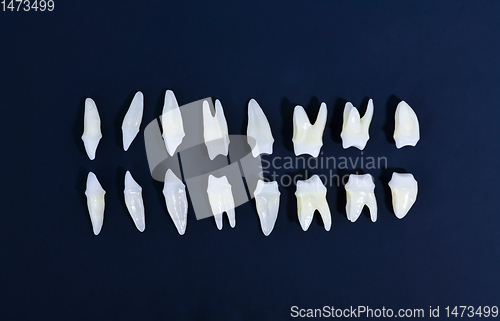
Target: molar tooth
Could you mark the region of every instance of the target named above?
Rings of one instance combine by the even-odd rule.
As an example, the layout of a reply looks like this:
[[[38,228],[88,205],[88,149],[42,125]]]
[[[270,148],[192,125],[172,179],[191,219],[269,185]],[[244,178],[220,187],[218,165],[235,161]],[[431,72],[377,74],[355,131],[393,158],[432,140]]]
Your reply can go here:
[[[218,155],[228,156],[228,148],[230,141],[228,134],[228,129],[226,119],[220,101],[216,99],[215,104],[215,116],[212,115],[209,105],[207,101],[203,101],[203,115],[204,135],[204,139],[208,152],[210,160],[212,160]]]
[[[269,182],[264,182],[263,180],[259,180],[256,188],[254,192],[255,202],[261,225],[262,230],[265,236],[268,236],[272,231],[274,227],[277,217],[279,209],[280,197],[280,193],[278,187],[277,181]]]
[[[303,230],[307,231],[312,221],[315,210],[318,210],[322,218],[326,232],[330,230],[332,221],[329,207],[326,198],[327,190],[318,175],[314,175],[307,180],[298,180],[295,194],[297,198],[298,217]]]
[[[104,195],[105,197],[105,190],[103,189],[96,176],[93,172],[89,172],[87,179],[86,185],[86,189],[85,194],[87,198],[87,204],[93,228],[94,235],[98,235],[100,233],[103,223],[104,216],[105,202]]]
[[[296,156],[303,154],[308,154],[314,157],[317,157],[323,144],[322,138],[327,118],[327,105],[323,102],[320,107],[317,118],[313,126],[311,123],[303,107],[298,105],[294,108],[293,119],[294,130],[292,139],[294,146],[294,151]]]
[[[90,160],[94,160],[97,147],[101,138],[102,138],[100,117],[95,102],[91,98],[87,98],[85,102],[84,121],[84,130],[83,134],[81,138],[83,141],[85,146],[86,152]]]
[[[165,95],[163,111],[162,112],[161,120],[163,132],[162,136],[164,140],[167,151],[171,157],[173,156],[177,148],[181,143],[185,135],[182,117],[178,103],[174,94],[172,90],[167,90]]]
[[[273,150],[273,146],[274,140],[271,130],[270,125],[263,111],[255,99],[251,99],[248,105],[248,123],[247,130],[248,142],[252,149],[252,153],[253,157],[256,157],[263,153],[268,154],[272,154]]]
[[[345,186],[347,197],[346,211],[347,217],[351,222],[355,222],[360,215],[364,206],[367,205],[370,211],[370,216],[373,223],[377,220],[377,204],[374,192],[375,186],[372,176],[369,174],[360,175],[350,174],[348,182]]]
[[[406,215],[414,203],[415,203],[418,191],[418,184],[413,175],[409,173],[402,174],[394,172],[392,176],[391,180],[388,184],[391,189],[393,207],[395,214],[397,218],[401,219],[406,216]]]
[[[236,223],[235,218],[235,208],[231,185],[228,181],[226,175],[219,178],[209,174],[207,192],[212,212],[214,216],[218,230],[222,230],[223,225],[222,215],[225,211],[229,219],[230,225],[233,229]]]
[[[401,101],[398,105],[396,109],[395,116],[395,129],[393,137],[395,141],[397,149],[407,146],[415,146],[420,139],[419,124],[417,116],[413,109],[404,101]]]
[[[181,180],[175,175],[171,169],[168,169],[165,176],[163,192],[168,212],[177,230],[180,235],[184,235],[187,225],[187,220],[188,204],[186,195],[185,186]]]
[[[358,109],[353,106],[350,102],[346,102],[343,117],[343,126],[341,136],[344,150],[352,146],[362,150],[364,149],[369,139],[369,127],[372,119],[374,108],[372,99],[369,99],[365,114],[361,119]]]
[[[135,95],[125,116],[122,125],[123,143],[123,147],[126,152],[139,132],[143,116],[144,103],[144,99],[142,91],[138,91]]]
[[[125,203],[131,217],[132,218],[137,229],[142,233],[145,229],[145,213],[143,200],[142,195],[142,189],[140,185],[134,180],[130,172],[128,170],[125,175],[124,186],[125,184],[124,191]]]

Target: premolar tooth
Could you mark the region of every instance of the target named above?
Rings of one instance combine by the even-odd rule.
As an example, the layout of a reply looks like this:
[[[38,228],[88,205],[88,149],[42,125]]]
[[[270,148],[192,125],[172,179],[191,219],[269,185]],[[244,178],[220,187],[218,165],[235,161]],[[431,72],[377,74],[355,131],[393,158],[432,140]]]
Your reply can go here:
[[[102,138],[100,117],[95,102],[91,98],[87,98],[85,102],[84,121],[84,130],[83,134],[81,138],[83,141],[85,146],[86,152],[91,161],[95,159],[96,150],[100,140]]]
[[[308,154],[314,157],[317,157],[323,144],[322,138],[325,127],[327,116],[327,107],[324,101],[321,105],[314,125],[311,124],[307,115],[303,107],[299,105],[295,107],[293,115],[293,125],[294,130],[292,139],[294,146],[294,151],[296,156],[303,154]]]
[[[256,204],[257,212],[258,213],[263,233],[267,236],[271,233],[274,227],[277,217],[279,209],[280,197],[280,193],[278,187],[277,181],[269,182],[264,182],[263,180],[259,180],[255,189],[254,194]]]
[[[297,198],[298,217],[303,230],[307,231],[313,219],[315,210],[318,210],[322,218],[326,232],[330,230],[332,221],[329,207],[326,198],[327,190],[318,175],[314,175],[307,180],[301,180],[297,181],[297,188],[295,194]]]
[[[388,185],[391,189],[392,197],[392,202],[394,211],[397,218],[401,219],[406,216],[406,215],[414,203],[415,203],[418,191],[418,184],[413,175],[409,173],[402,174],[394,172],[392,176],[391,180]]]
[[[140,185],[134,180],[130,172],[128,170],[125,175],[124,186],[125,184],[124,191],[125,203],[131,217],[132,218],[137,229],[142,233],[145,229],[145,213],[143,200],[142,195],[142,189]]]
[[[143,116],[144,102],[143,92],[138,91],[135,95],[125,116],[122,125],[123,143],[123,147],[126,152],[139,132]]]
[[[215,104],[215,116],[212,115],[209,105],[207,101],[203,101],[203,115],[204,135],[204,139],[208,152],[210,160],[212,160],[218,155],[228,156],[228,147],[230,142],[228,134],[228,129],[226,119],[220,101],[216,99]]]
[[[214,175],[209,175],[207,192],[210,204],[216,223],[218,229],[221,230],[223,226],[222,214],[226,211],[231,227],[234,228],[236,223],[235,218],[235,208],[231,185],[228,181],[226,176],[223,176],[217,179]]]
[[[248,123],[247,130],[248,142],[252,149],[252,154],[254,158],[263,153],[268,154],[273,154],[273,147],[274,139],[271,130],[270,125],[263,111],[255,99],[251,99],[248,105]]]
[[[362,150],[364,149],[369,139],[369,127],[372,119],[374,108],[372,99],[369,99],[365,114],[361,119],[358,109],[349,102],[346,103],[343,115],[343,126],[341,136],[344,150],[352,146]]]
[[[186,195],[185,186],[181,180],[175,175],[171,169],[168,169],[165,176],[163,192],[168,212],[177,230],[180,235],[184,235],[187,225],[187,220],[188,204]]]
[[[377,220],[377,204],[374,192],[375,186],[372,176],[369,174],[360,175],[350,174],[348,182],[345,186],[347,197],[346,211],[347,217],[351,222],[355,222],[359,217],[364,206],[367,205],[370,211],[370,216],[373,223]]]
[[[94,235],[98,235],[100,233],[103,223],[104,216],[105,202],[104,195],[105,197],[105,190],[103,189],[96,176],[93,172],[89,172],[87,179],[86,185],[86,189],[85,194],[87,198],[87,204],[93,228]]]
[[[161,120],[163,132],[162,136],[164,140],[167,151],[171,156],[173,156],[177,148],[181,143],[185,135],[182,117],[178,103],[174,94],[172,90],[167,90],[165,95],[164,104]]]
[[[420,138],[419,128],[419,124],[417,116],[413,109],[404,101],[401,101],[398,105],[396,109],[395,116],[395,130],[393,135],[397,149],[401,148],[405,146],[415,146]]]

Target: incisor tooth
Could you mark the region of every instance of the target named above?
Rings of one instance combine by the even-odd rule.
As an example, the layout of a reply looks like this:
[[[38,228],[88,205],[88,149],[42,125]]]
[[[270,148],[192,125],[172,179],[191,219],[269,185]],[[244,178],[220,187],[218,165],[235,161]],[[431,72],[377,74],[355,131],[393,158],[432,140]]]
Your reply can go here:
[[[138,91],[135,95],[125,116],[122,125],[123,143],[123,147],[126,152],[129,147],[139,132],[143,116],[144,102],[143,92]]]
[[[274,140],[269,123],[263,111],[255,99],[251,99],[248,105],[248,123],[247,130],[248,142],[252,149],[252,153],[253,157],[257,157],[259,155],[263,153],[268,154],[272,154],[273,150],[273,146]]]
[[[100,184],[96,176],[93,172],[89,172],[87,179],[86,185],[86,189],[85,194],[87,198],[87,204],[93,228],[94,235],[98,235],[100,233],[103,223],[104,216],[105,202],[104,196],[106,192],[105,191]]]
[[[329,231],[332,224],[330,210],[326,198],[327,190],[318,175],[314,175],[307,180],[301,180],[297,181],[296,193],[295,193],[297,200],[298,215],[299,221],[303,230],[307,231],[312,221],[315,210],[318,210],[323,220],[325,230]]]
[[[182,117],[178,103],[174,94],[172,90],[167,90],[165,96],[163,109],[161,119],[163,133],[162,135],[167,151],[171,157],[174,155],[177,148],[181,143],[185,135]]]
[[[343,115],[343,126],[341,136],[344,150],[352,146],[362,150],[364,149],[369,139],[369,128],[373,114],[373,102],[371,98],[368,102],[365,114],[361,119],[358,109],[349,102],[346,103]]]
[[[171,169],[168,169],[165,176],[163,192],[168,212],[177,230],[180,235],[184,235],[187,225],[187,220],[188,204],[186,195],[185,186],[181,180],[175,175]]]
[[[324,101],[321,105],[314,125],[311,124],[307,115],[303,107],[299,105],[295,107],[293,115],[293,136],[292,140],[294,145],[294,151],[296,156],[303,154],[308,154],[314,157],[317,157],[323,144],[322,138],[327,118],[327,107]]]
[[[222,215],[224,211],[227,214],[231,227],[234,228],[236,223],[235,218],[235,208],[231,185],[228,181],[226,176],[223,176],[217,179],[214,175],[209,175],[207,192],[212,212],[214,216],[218,230],[222,230],[223,224]]]
[[[204,135],[204,139],[210,160],[213,160],[218,155],[228,156],[228,147],[230,142],[228,134],[228,129],[226,119],[220,101],[216,99],[215,106],[215,116],[212,115],[209,105],[207,101],[203,101],[203,115]]]
[[[402,174],[394,172],[392,176],[391,180],[388,185],[391,189],[392,197],[392,201],[394,212],[397,218],[401,219],[406,216],[406,215],[414,203],[415,203],[418,191],[418,184],[413,175],[409,173]]]
[[[420,138],[419,128],[419,124],[417,116],[413,109],[404,101],[401,101],[398,105],[396,109],[395,116],[395,130],[393,135],[397,149],[401,148],[405,146],[415,146]]]
[[[374,192],[375,187],[372,176],[369,174],[360,175],[350,174],[348,182],[345,186],[347,198],[346,211],[347,217],[351,222],[355,222],[359,217],[364,206],[367,205],[370,211],[370,216],[373,223],[377,220],[377,204]]]
[[[269,182],[264,182],[263,180],[259,180],[255,189],[254,194],[256,204],[257,212],[258,213],[263,233],[267,236],[271,233],[274,227],[277,217],[279,209],[280,197],[280,193],[278,187],[277,181]]]
[[[84,130],[83,134],[81,138],[83,141],[85,146],[86,152],[91,161],[95,159],[96,150],[100,140],[102,138],[100,117],[95,102],[91,98],[87,98],[85,102],[84,121]]]
[[[134,180],[130,172],[128,170],[125,175],[124,186],[125,184],[124,191],[125,203],[127,208],[134,223],[137,229],[142,233],[145,229],[145,212],[143,200],[142,195],[142,189],[140,185]]]

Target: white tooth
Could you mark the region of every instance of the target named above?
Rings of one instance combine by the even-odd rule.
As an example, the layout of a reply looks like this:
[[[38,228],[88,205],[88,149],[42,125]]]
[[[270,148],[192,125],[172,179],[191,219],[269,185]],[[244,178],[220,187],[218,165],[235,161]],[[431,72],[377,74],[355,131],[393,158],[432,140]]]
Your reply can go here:
[[[81,138],[83,141],[85,146],[86,152],[90,160],[94,160],[97,147],[102,136],[100,127],[101,123],[99,115],[96,104],[91,98],[87,98],[85,102],[84,121],[84,130],[83,134]]]
[[[271,130],[270,125],[263,111],[255,99],[251,99],[248,105],[248,124],[247,129],[248,143],[252,148],[252,153],[253,157],[256,157],[263,153],[268,154],[273,154],[273,147],[274,139]]]
[[[401,174],[394,172],[392,176],[391,180],[388,185],[391,189],[393,207],[395,214],[397,218],[401,219],[406,216],[406,215],[414,203],[415,203],[418,191],[418,186],[417,182],[412,174],[408,173]]]
[[[326,232],[330,230],[332,221],[329,207],[326,199],[327,189],[317,174],[306,180],[298,180],[295,194],[297,198],[298,217],[303,230],[307,231],[312,221],[315,210],[318,210],[322,218]]]
[[[143,104],[144,98],[142,92],[138,91],[135,95],[125,116],[122,125],[123,147],[126,152],[139,132],[142,120],[143,114]]]
[[[293,115],[293,136],[292,140],[294,145],[294,151],[296,156],[303,154],[308,154],[314,157],[317,157],[323,144],[322,138],[327,118],[327,107],[325,103],[321,104],[314,126],[311,124],[307,115],[303,107],[301,106],[296,106]]]
[[[172,90],[167,90],[165,95],[163,111],[162,112],[161,120],[163,132],[162,136],[164,140],[166,148],[168,153],[172,156],[174,155],[177,148],[181,143],[185,135],[182,117],[178,103],[174,94]]]
[[[203,115],[204,135],[204,139],[208,152],[210,160],[212,160],[218,155],[228,156],[228,148],[230,141],[228,134],[228,129],[226,119],[220,101],[216,99],[215,104],[215,116],[212,115],[209,105],[207,101],[203,101]]]
[[[216,223],[218,229],[221,230],[223,226],[222,215],[225,211],[229,219],[230,225],[233,229],[235,226],[235,208],[231,185],[229,183],[226,176],[223,176],[217,179],[214,175],[209,175],[207,192],[212,212],[214,216]]]
[[[259,180],[256,188],[254,192],[255,199],[257,211],[259,216],[262,230],[264,235],[268,236],[272,231],[274,227],[277,217],[279,209],[280,197],[280,193],[278,187],[277,181],[269,182],[264,182],[263,180]]]
[[[125,175],[124,187],[124,191],[125,203],[131,217],[132,218],[137,229],[142,233],[145,229],[145,213],[143,200],[142,195],[142,189],[140,185],[134,180],[130,172],[128,170]]]
[[[94,235],[98,235],[100,233],[103,223],[104,216],[105,202],[104,196],[106,192],[105,191],[100,184],[96,176],[93,172],[89,172],[87,179],[86,188],[85,194],[87,198],[87,204],[93,228]]]
[[[345,186],[347,197],[346,211],[347,217],[351,222],[355,222],[359,217],[364,206],[367,205],[370,211],[370,216],[373,223],[377,220],[377,204],[374,192],[375,186],[372,176],[369,174],[360,175],[350,174],[348,182]]]
[[[395,130],[393,135],[397,149],[401,148],[405,146],[415,146],[420,138],[419,128],[419,124],[417,116],[413,109],[404,101],[401,101],[398,105],[396,109],[395,116]]]
[[[351,102],[346,103],[343,115],[343,126],[341,136],[344,150],[352,146],[362,150],[364,149],[369,139],[369,127],[372,119],[374,108],[372,99],[369,99],[365,114],[361,119],[358,109],[353,106]]]
[[[173,221],[175,226],[177,230],[180,235],[184,235],[187,225],[187,220],[188,204],[186,195],[185,186],[181,180],[175,175],[171,169],[168,169],[165,176],[163,192],[168,212]]]

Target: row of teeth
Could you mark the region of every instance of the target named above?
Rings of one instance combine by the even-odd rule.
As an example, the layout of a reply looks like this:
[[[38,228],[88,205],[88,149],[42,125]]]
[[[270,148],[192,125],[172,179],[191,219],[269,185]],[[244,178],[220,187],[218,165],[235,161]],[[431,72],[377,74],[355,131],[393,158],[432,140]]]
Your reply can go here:
[[[317,174],[308,179],[297,181],[296,190],[298,217],[302,230],[307,231],[317,210],[321,216],[325,230],[330,231],[332,221],[329,206],[326,199],[327,189]],[[368,174],[361,175],[351,174],[345,187],[347,198],[346,210],[347,218],[354,223],[359,217],[365,205],[369,208],[370,218],[374,223],[377,219],[377,203],[374,191],[375,187],[372,176]],[[208,185],[207,192],[212,212],[218,229],[222,229],[223,225],[222,214],[226,212],[231,228],[236,226],[235,207],[231,186],[226,176],[218,177],[210,175],[208,179]],[[167,209],[180,235],[185,233],[187,222],[188,203],[184,184],[170,169],[166,172],[163,191]],[[254,192],[257,211],[264,235],[268,236],[273,230],[279,210],[280,200],[280,192],[276,181],[267,182],[260,179]],[[396,217],[400,219],[406,215],[416,200],[419,185],[411,173],[393,173],[389,186],[391,190],[393,207]],[[104,197],[105,192],[94,173],[89,172],[87,180],[86,196],[93,229],[95,235],[99,234],[103,224],[105,203]],[[145,230],[145,211],[141,187],[133,178],[128,170],[125,175],[124,192],[126,206],[138,230],[142,232]]]
[[[322,102],[315,123],[311,124],[303,106],[296,106],[293,113],[293,141],[295,156],[306,154],[317,157],[323,144],[323,135],[327,118],[327,105]],[[227,124],[221,102],[216,99],[215,104],[215,115],[213,116],[207,101],[203,101],[203,113],[204,141],[208,151],[209,158],[213,160],[217,155],[227,155],[230,141]],[[363,151],[369,139],[369,128],[373,115],[374,108],[372,99],[370,99],[364,116],[361,118],[358,109],[349,102],[346,103],[343,115],[343,125],[341,135],[343,148],[355,147]],[[274,139],[266,116],[256,100],[251,99],[248,105],[248,123],[247,130],[248,142],[252,149],[252,155],[256,157],[261,154],[272,154]],[[161,121],[165,146],[168,153],[173,156],[177,148],[181,143],[185,135],[182,117],[175,95],[171,90],[167,90],[165,97]],[[396,108],[394,138],[397,148],[416,145],[420,138],[418,118],[412,108],[406,102],[401,101]],[[91,98],[87,98],[85,103],[84,130],[82,137],[88,156],[91,160],[95,159],[96,150],[102,136],[101,131],[101,123],[96,104]],[[122,122],[123,147],[126,152],[139,132],[144,110],[144,97],[142,92],[137,92]]]

